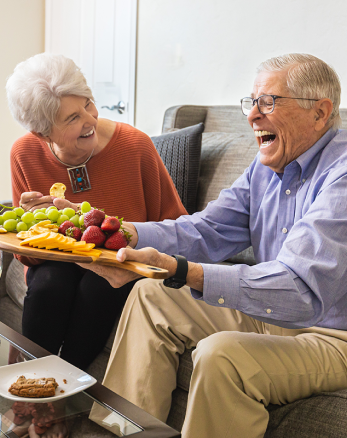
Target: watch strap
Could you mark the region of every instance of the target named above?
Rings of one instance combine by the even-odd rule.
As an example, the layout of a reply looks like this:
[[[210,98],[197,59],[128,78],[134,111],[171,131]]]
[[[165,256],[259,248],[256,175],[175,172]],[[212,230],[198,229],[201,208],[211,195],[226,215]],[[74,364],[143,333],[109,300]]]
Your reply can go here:
[[[176,272],[173,276],[169,278],[164,280],[164,285],[170,287],[177,288],[177,289],[185,285],[188,271],[188,263],[185,257],[180,255],[172,255],[172,257],[176,259],[177,263],[177,267]]]

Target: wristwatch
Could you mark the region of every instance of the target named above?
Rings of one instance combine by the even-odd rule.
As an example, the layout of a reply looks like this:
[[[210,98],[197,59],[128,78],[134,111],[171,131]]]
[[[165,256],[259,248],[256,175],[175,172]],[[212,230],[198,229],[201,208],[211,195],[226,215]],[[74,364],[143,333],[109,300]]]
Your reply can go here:
[[[176,259],[177,263],[177,269],[175,274],[171,277],[164,280],[163,284],[168,287],[178,289],[182,287],[186,284],[186,280],[188,269],[188,263],[185,257],[180,255],[171,255]]]

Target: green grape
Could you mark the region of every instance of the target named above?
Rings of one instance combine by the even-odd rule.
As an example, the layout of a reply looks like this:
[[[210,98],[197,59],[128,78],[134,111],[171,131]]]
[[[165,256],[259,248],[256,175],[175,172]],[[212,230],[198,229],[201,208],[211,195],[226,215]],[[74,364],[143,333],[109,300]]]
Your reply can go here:
[[[58,220],[59,216],[60,216],[58,211],[56,209],[52,209],[48,211],[47,214],[48,219],[49,219],[54,222],[56,222]]]
[[[75,210],[72,208],[64,208],[63,210],[63,214],[69,217],[70,218],[75,215]]]
[[[16,228],[17,232],[23,231],[27,231],[28,229],[28,228],[27,224],[21,221],[17,223]]]
[[[39,211],[45,213],[46,213],[46,208],[40,208]]]
[[[46,209],[46,213],[51,210],[54,209],[54,210],[58,210],[56,206],[52,205],[54,206],[51,206]]]
[[[16,229],[17,223],[15,219],[8,219],[3,223],[3,227],[8,231],[14,231]]]
[[[5,211],[2,216],[3,216],[3,220],[5,221],[11,219],[15,219],[17,218],[17,214],[14,211],[10,210],[9,211]]]
[[[35,217],[34,219],[34,214],[31,212],[27,212],[23,214],[21,218],[22,221],[28,224],[34,221]]]
[[[83,226],[84,224],[84,215],[81,215],[79,218],[79,222],[80,226]]]
[[[70,220],[76,227],[79,227],[80,226],[79,221],[79,217],[80,219],[79,215],[75,215],[71,217]]]
[[[45,213],[41,212],[37,212],[36,215],[34,212],[34,216],[35,220],[45,220],[47,219],[47,215]]]
[[[57,223],[59,225],[65,221],[68,221],[69,219],[70,218],[66,215],[63,214],[58,218]]]
[[[91,210],[91,206],[89,202],[85,201],[83,203],[82,201],[81,207],[81,211],[82,213],[86,213],[90,211]]]
[[[42,211],[39,210],[41,209],[35,209],[33,212],[34,215]]]
[[[37,224],[37,223],[38,222],[34,221],[27,224],[28,231],[32,226],[33,226]]]
[[[4,216],[0,215],[0,225],[2,225],[4,221],[3,217]]]
[[[23,208],[19,207],[14,208],[13,210],[19,218],[20,217],[25,213],[23,212],[25,212]]]

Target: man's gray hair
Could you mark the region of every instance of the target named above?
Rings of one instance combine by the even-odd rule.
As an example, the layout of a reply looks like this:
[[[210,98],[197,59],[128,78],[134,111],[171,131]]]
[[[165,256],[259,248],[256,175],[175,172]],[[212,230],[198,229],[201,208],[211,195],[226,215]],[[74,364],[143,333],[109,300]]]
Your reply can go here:
[[[14,118],[25,128],[30,131],[40,133],[44,136],[49,136],[56,119],[60,106],[61,98],[64,96],[73,95],[88,98],[94,100],[91,89],[88,87],[87,82],[79,67],[77,67],[73,60],[61,55],[46,53],[41,53],[30,58],[18,64],[15,68],[13,73],[9,78],[6,85],[6,89],[9,107]]]
[[[328,121],[328,125],[337,128],[341,126],[341,119],[339,111],[341,92],[341,87],[338,75],[333,68],[320,59],[312,55],[295,53],[271,58],[260,64],[257,70],[258,73],[265,71],[280,71],[287,70],[287,86],[290,97],[297,97],[315,99],[329,98],[333,104],[333,111]],[[298,104],[303,108],[309,109],[313,107],[315,102],[313,101],[297,100]]]

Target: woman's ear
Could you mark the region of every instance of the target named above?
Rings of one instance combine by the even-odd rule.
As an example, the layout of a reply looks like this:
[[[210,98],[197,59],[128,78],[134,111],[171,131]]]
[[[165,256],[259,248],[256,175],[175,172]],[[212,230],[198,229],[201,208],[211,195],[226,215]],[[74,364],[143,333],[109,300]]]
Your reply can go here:
[[[41,140],[42,140],[48,143],[51,143],[51,141],[50,137],[46,136],[44,136],[40,133],[32,131],[31,132],[32,134]]]

